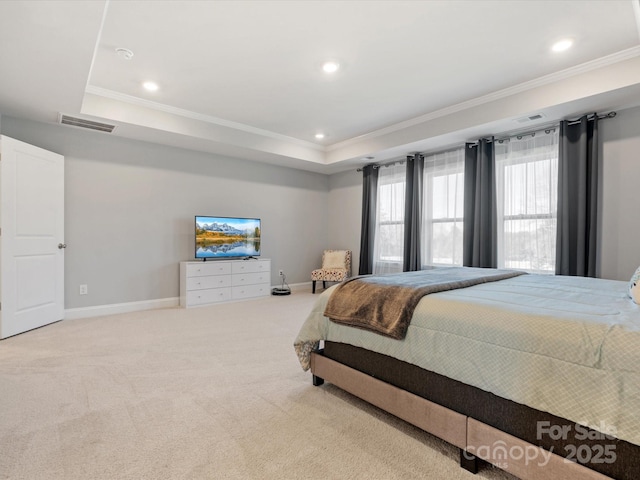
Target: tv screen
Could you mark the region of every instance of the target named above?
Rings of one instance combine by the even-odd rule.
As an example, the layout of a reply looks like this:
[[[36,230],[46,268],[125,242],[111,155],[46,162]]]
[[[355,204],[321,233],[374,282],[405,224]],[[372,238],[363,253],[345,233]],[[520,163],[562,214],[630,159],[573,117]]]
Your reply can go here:
[[[240,257],[260,256],[261,220],[254,218],[220,217],[205,216],[195,216],[195,259],[208,259]]]

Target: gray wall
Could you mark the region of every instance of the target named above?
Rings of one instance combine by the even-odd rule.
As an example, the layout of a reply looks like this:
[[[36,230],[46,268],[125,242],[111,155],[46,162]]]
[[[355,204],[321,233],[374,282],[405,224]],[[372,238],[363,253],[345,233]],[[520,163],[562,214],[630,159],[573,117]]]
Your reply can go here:
[[[262,257],[272,259],[272,285],[279,284],[278,269],[284,269],[289,283],[308,282],[312,268],[317,268],[328,238],[327,198],[329,178],[325,175],[173,148],[71,128],[3,117],[2,134],[65,155],[65,241],[68,246],[65,253],[65,308],[73,308],[176,297],[179,293],[179,262],[193,259],[193,218],[196,214],[209,215],[258,217],[262,219]],[[79,296],[79,284],[88,284],[89,295]]]
[[[342,173],[331,175],[329,181],[329,193],[328,204],[329,218],[328,222],[329,236],[328,244],[331,248],[352,250],[352,274],[357,275],[359,267],[360,237],[361,225],[362,189],[362,173],[356,171],[356,167]]]
[[[640,171],[640,106],[625,110],[619,110],[616,118],[600,121],[601,152],[603,161],[602,180],[603,192],[601,210],[600,277],[627,281],[640,264],[640,215],[639,211]],[[339,239],[341,244],[350,246],[354,252],[356,273],[359,253],[362,183],[361,174],[354,170],[331,175],[329,185],[329,238],[331,243]]]
[[[615,118],[603,121],[599,124],[602,142],[603,178],[601,247],[600,256],[600,277],[628,281],[640,262],[640,107],[619,111]]]

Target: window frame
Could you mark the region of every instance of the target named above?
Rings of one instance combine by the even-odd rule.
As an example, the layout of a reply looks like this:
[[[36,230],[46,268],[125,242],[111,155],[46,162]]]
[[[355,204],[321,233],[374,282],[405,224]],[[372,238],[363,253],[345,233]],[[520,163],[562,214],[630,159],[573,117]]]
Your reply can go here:
[[[464,146],[459,149],[462,155],[459,159],[449,165],[447,159],[437,157],[443,154],[451,153],[452,151],[437,153],[431,158],[427,157],[425,163],[423,183],[423,210],[421,230],[422,234],[422,268],[433,266],[463,266],[462,253],[463,245],[460,245],[460,262],[455,264],[455,248],[452,254],[452,263],[434,262],[434,225],[447,223],[453,224],[454,228],[458,225],[462,228],[460,242],[462,242],[464,219],[464,180],[465,176],[464,161]],[[431,214],[435,200],[434,178],[439,177],[449,177],[453,175],[460,175],[460,187],[462,194],[462,199],[460,215],[434,218]],[[445,166],[439,170],[438,166]]]
[[[377,195],[375,241],[373,264],[373,269],[374,273],[384,273],[399,272],[403,271],[404,243],[402,239],[400,246],[402,250],[399,259],[384,259],[380,257],[382,249],[378,243],[381,239],[380,231],[381,227],[388,226],[392,226],[401,227],[403,232],[406,227],[404,215],[406,198],[406,163],[403,161],[395,164],[386,165],[378,168],[394,168],[399,171],[395,171],[389,175],[379,175],[378,180]],[[382,207],[381,198],[381,189],[388,186],[392,189],[395,187],[403,189],[398,199],[402,202],[398,218],[394,220],[394,211],[390,215],[391,219],[387,220],[380,220],[380,215]],[[402,169],[397,165],[405,165]],[[390,195],[394,195],[392,191]]]
[[[533,152],[526,154],[521,154],[517,159],[499,158],[496,151],[496,185],[498,244],[498,267],[524,271],[539,274],[555,274],[555,261],[550,269],[528,268],[520,268],[505,265],[505,237],[507,233],[505,227],[508,222],[522,220],[555,220],[555,227],[557,230],[557,181],[558,171],[555,172],[555,190],[552,184],[548,189],[548,199],[547,204],[550,210],[540,213],[532,213],[504,214],[505,209],[507,168],[519,165],[527,165],[542,161],[547,161],[558,163],[559,150],[555,151],[555,156],[551,158],[541,153]],[[528,182],[524,188],[528,188]]]

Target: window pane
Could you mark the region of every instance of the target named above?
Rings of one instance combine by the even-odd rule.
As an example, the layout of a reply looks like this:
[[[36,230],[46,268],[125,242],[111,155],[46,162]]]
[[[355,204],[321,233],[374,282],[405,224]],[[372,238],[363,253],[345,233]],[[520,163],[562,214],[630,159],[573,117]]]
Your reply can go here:
[[[403,258],[403,248],[404,224],[381,224],[378,231],[379,237],[379,242],[378,259],[382,261],[398,261],[402,262]]]
[[[404,218],[404,207],[405,185],[404,183],[393,183],[391,184],[383,185],[379,187],[379,196],[378,200],[380,208],[379,209],[379,220],[382,222],[393,221],[402,221]]]
[[[462,226],[462,222],[441,222],[433,224],[432,257],[432,264],[462,265],[462,251],[463,245]]]
[[[546,219],[528,219],[504,220],[504,267],[534,271],[553,271],[555,267],[556,217]]]
[[[504,180],[505,195],[504,216],[535,214],[550,213],[555,209],[555,201],[552,206],[552,199],[555,200],[555,188],[557,188],[557,169],[553,177],[551,170],[551,159],[505,166]]]
[[[432,176],[432,199],[431,203],[432,207],[432,219],[463,217],[463,200],[464,196],[463,177],[464,174],[460,172],[447,175]]]

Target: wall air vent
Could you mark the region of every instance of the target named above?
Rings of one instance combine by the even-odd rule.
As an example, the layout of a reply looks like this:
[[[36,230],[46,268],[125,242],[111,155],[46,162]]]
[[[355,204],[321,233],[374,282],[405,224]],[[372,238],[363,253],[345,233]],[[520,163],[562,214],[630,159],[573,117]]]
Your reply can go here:
[[[521,124],[539,120],[545,118],[545,114],[536,114],[529,116],[520,118],[515,120],[517,123],[521,123]]]
[[[85,119],[80,118],[60,113],[58,116],[58,123],[71,126],[93,130],[103,132],[112,133],[116,126],[114,125],[103,123]]]

